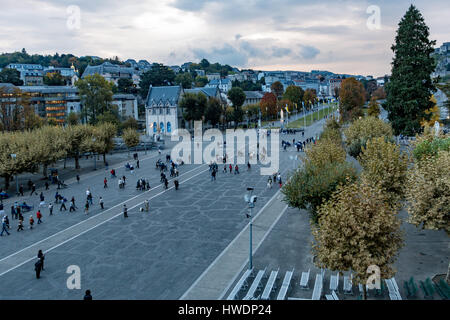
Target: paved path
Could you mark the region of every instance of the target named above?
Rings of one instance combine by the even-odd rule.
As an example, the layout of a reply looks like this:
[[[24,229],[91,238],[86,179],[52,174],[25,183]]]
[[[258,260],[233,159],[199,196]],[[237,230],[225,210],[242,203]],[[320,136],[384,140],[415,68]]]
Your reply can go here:
[[[180,299],[189,300],[197,300],[222,299],[237,276],[236,270],[240,270],[247,266],[249,261],[249,223],[228,246],[185,293]],[[254,219],[252,231],[253,235],[252,240],[252,249],[254,253],[264,240],[278,220],[284,213],[288,206],[280,200],[283,198],[279,190],[272,198],[257,214]]]
[[[245,235],[248,222],[245,218],[246,205],[242,198],[248,185],[255,186],[254,194],[258,195],[258,202],[254,212],[258,212],[273,196],[278,188],[266,189],[266,177],[260,175],[258,166],[253,166],[251,171],[242,168],[239,176],[219,171],[217,181],[212,182],[206,165],[200,166],[196,165],[186,166],[180,170],[182,176],[179,192],[171,189],[164,192],[151,181],[153,189],[147,193],[134,190],[135,181],[142,176],[156,178],[160,175],[151,160],[148,168],[145,162],[135,176],[127,175],[129,186],[124,190],[119,190],[115,184],[111,185],[111,196],[106,200],[107,210],[102,211],[96,205],[91,216],[87,217],[80,213],[57,213],[50,217],[44,212],[44,223],[32,230],[1,238],[0,257],[0,299],[80,299],[83,290],[92,289],[95,299],[179,299],[238,234]],[[103,194],[102,178],[86,176],[77,187],[70,188],[80,199],[84,199],[85,188],[89,185],[95,197]],[[65,271],[69,265],[79,265],[82,271],[82,290],[68,290],[66,286],[68,275]],[[255,239],[261,239],[275,217],[268,213],[260,215],[254,226]],[[38,247],[46,253],[46,268],[40,280],[34,279],[33,264]],[[292,165],[289,156],[297,153],[292,149],[280,152],[281,169],[284,181]],[[138,212],[139,202],[151,197],[149,215]],[[317,133],[325,121],[321,121],[318,125],[308,127],[305,138]],[[123,201],[128,204],[130,219],[121,218]],[[243,253],[248,259],[248,246]],[[277,205],[272,201],[267,207]]]

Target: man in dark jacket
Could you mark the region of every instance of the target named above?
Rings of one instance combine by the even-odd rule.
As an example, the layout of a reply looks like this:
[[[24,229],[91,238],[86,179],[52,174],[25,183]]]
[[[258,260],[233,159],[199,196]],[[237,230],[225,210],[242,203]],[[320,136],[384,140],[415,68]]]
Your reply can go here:
[[[35,267],[36,277],[38,279],[40,278],[40,274],[42,267],[42,262],[40,259],[35,263]]]

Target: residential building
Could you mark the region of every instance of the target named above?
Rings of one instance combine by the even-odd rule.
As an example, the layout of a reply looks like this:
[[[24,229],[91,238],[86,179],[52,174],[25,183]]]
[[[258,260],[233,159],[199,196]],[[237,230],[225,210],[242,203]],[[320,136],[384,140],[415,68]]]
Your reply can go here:
[[[329,96],[335,96],[335,90],[336,88],[340,89],[343,79],[332,78],[334,79],[329,79]]]
[[[210,73],[212,74],[207,74],[206,76],[208,80],[208,81],[215,80],[220,80],[221,76],[220,77],[220,73]]]
[[[224,78],[226,79],[212,80],[204,87],[211,88],[218,87],[222,92],[227,93],[232,87],[232,83],[229,78]]]
[[[221,100],[223,100],[222,99],[219,88],[217,86],[215,87],[204,87],[189,89],[184,89],[184,93],[193,93],[195,94],[202,93],[209,98],[215,98]]]
[[[37,64],[28,64],[10,63],[5,67],[11,69],[16,69],[20,74],[20,78],[26,86],[43,85],[43,74],[44,66]]]
[[[89,75],[99,74],[109,81],[113,81],[117,85],[119,78],[125,78],[133,80],[133,82],[137,81],[136,76],[134,79],[133,77],[136,73],[134,69],[130,67],[125,67],[118,65],[113,64],[109,62],[104,62],[102,65],[94,66],[88,65],[83,73],[82,78],[84,78]]]
[[[201,69],[196,69],[194,70],[198,77],[199,76],[205,76],[205,71]]]
[[[244,105],[257,104],[259,104],[262,99],[264,95],[264,92],[256,91],[244,91],[246,98],[244,102]]]
[[[116,105],[118,107],[118,111],[119,115],[122,119],[125,119],[130,117],[135,119],[138,120],[138,105],[137,100],[135,96],[131,94],[127,94],[119,93],[113,95],[113,99],[112,104]]]

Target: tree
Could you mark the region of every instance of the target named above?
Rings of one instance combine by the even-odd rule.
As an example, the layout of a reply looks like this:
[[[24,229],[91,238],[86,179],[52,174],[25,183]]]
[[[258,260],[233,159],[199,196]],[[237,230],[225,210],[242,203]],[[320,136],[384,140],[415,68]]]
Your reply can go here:
[[[380,108],[378,103],[376,100],[376,98],[372,97],[369,104],[368,109],[368,114],[369,116],[378,117],[380,113]]]
[[[311,107],[315,102],[317,98],[316,93],[317,92],[313,89],[306,89],[306,90],[303,97],[304,103],[306,107]]]
[[[395,40],[395,44],[391,48],[394,54],[392,65],[392,75],[389,82],[386,86],[387,95],[386,106],[388,113],[388,118],[391,123],[396,135],[402,133],[409,136],[419,133],[421,128],[420,123],[421,119],[430,120],[430,115],[424,112],[434,106],[430,99],[432,93],[436,90],[430,75],[435,69],[434,61],[431,55],[434,51],[434,46],[437,41],[429,41],[429,29],[424,20],[420,12],[415,6],[411,5],[406,13],[400,21]]]
[[[20,86],[23,85],[23,81],[20,78],[20,73],[18,70],[14,69],[5,68],[0,71],[0,83],[10,83],[16,86]]]
[[[183,118],[187,121],[192,121],[202,120],[203,115],[204,116],[207,105],[207,100],[206,96],[202,93],[195,94],[193,93],[185,93],[183,97],[178,106],[183,110]]]
[[[52,164],[61,159],[65,158],[67,154],[66,145],[66,141],[64,136],[63,129],[59,126],[53,126],[47,125],[40,128],[32,131],[36,138],[37,136],[36,142],[39,146],[38,151],[38,155],[39,163],[43,165],[43,176],[47,178],[47,170],[48,166]]]
[[[114,147],[114,142],[113,138],[116,136],[117,128],[114,124],[106,122],[107,123],[103,123],[96,125],[93,129],[93,139],[94,144],[92,150],[94,152],[103,155],[103,161],[106,166],[106,153],[110,152]]]
[[[284,201],[291,207],[308,210],[312,223],[317,223],[319,215],[317,210],[322,203],[330,198],[339,185],[348,183],[355,180],[357,176],[355,168],[349,162],[329,162],[320,167],[314,165],[310,163],[295,171],[288,181],[284,185],[281,190],[284,195]]]
[[[282,96],[284,91],[284,88],[282,83],[278,81],[277,81],[273,83],[272,82],[271,88],[271,92],[274,93],[277,98],[277,99],[281,99]]]
[[[208,99],[207,105],[205,113],[205,120],[210,122],[212,126],[214,126],[218,123],[219,123],[221,117],[223,113],[223,109],[220,102],[217,98],[211,98]]]
[[[182,73],[178,74],[175,78],[175,83],[182,86],[184,90],[185,89],[191,89],[192,87],[193,78],[192,77],[190,73],[186,72],[187,73]]]
[[[200,62],[200,66],[204,69],[207,69],[210,65],[209,61],[208,60],[203,58]]]
[[[128,117],[125,121],[122,122],[120,126],[122,131],[128,128],[131,128],[138,131],[139,125],[136,119],[132,117]]]
[[[314,237],[313,252],[316,258],[315,263],[318,267],[341,272],[352,270],[353,276],[353,285],[362,284],[364,289],[363,298],[366,299],[366,289],[365,285],[370,275],[367,271],[368,267],[374,265],[380,269],[381,278],[391,278],[395,272],[392,266],[395,261],[399,250],[403,245],[403,235],[400,229],[401,222],[397,215],[397,208],[389,205],[385,200],[385,194],[364,179],[358,183],[352,183],[340,186],[330,199],[318,209],[319,221],[317,226],[312,225],[312,232]]]
[[[272,93],[266,92],[260,102],[260,106],[262,115],[267,118],[272,118],[276,117],[278,109],[277,108],[277,100],[276,96]]]
[[[111,109],[102,114],[97,117],[98,122],[96,123],[105,123],[107,122],[113,124],[118,128],[119,128],[121,124],[118,111],[118,107],[115,105],[111,105]]]
[[[23,132],[7,132],[0,134],[0,176],[4,178],[5,182],[5,189],[9,189],[9,183],[12,176],[25,172],[35,172],[37,169],[38,160],[37,155],[38,142],[37,141],[36,136],[27,131]],[[10,155],[15,154],[15,159]]]
[[[378,118],[372,117],[368,117],[362,118],[355,121],[346,129],[344,130],[344,134],[346,138],[346,145],[347,145],[349,154],[354,157],[357,158],[361,151],[361,148],[366,145],[368,140],[377,137],[384,137],[388,140],[392,140],[393,138],[392,128],[389,124]]]
[[[73,157],[75,161],[75,169],[80,169],[79,160],[80,155],[84,152],[90,150],[86,150],[86,146],[90,146],[84,141],[87,139],[92,140],[93,134],[92,125],[74,125],[76,126],[68,125],[63,132],[65,139],[65,144],[67,152],[69,157]]]
[[[398,202],[399,200],[403,198],[407,172],[407,157],[403,154],[395,143],[388,142],[385,137],[377,137],[367,141],[366,147],[363,147],[360,155],[358,159],[363,169],[363,174],[371,184],[378,185],[380,190],[386,193],[387,201],[391,204]]]
[[[237,107],[241,107],[245,101],[246,97],[245,93],[244,92],[241,88],[237,87],[235,87],[229,90],[227,95],[229,100],[230,100],[235,108]]]
[[[112,89],[113,83],[106,80],[99,74],[87,75],[84,79],[78,80],[75,84],[79,91],[80,99],[84,108],[84,114],[85,118],[88,122],[95,125],[98,121],[97,117],[110,109],[110,105],[112,101],[113,95]]]
[[[134,129],[132,128],[128,128],[124,130],[123,133],[122,137],[125,143],[128,148],[129,149],[138,145],[140,140],[140,138],[139,133]]]
[[[375,98],[377,100],[381,100],[386,99],[386,93],[384,89],[384,87],[378,87],[372,94],[372,98]]]
[[[438,106],[437,105],[437,101],[433,94],[430,99],[430,100],[433,104],[432,108],[429,109],[425,111],[426,117],[430,118],[429,119],[428,122],[424,117],[421,121],[421,126],[424,127],[425,125],[432,126],[433,126],[436,121],[440,123],[440,111]]]
[[[141,95],[143,99],[146,99],[149,89],[150,85],[155,86],[169,86],[173,84],[175,79],[175,74],[173,70],[162,64],[154,63],[151,69],[143,73],[140,81]]]
[[[68,125],[76,125],[80,123],[79,114],[74,112],[70,112],[67,116],[66,121]]]
[[[65,85],[65,78],[58,72],[50,72],[45,75],[44,74],[43,80],[44,84],[50,86],[61,86]]]
[[[365,102],[365,91],[362,83],[352,77],[346,79],[342,82],[339,95],[340,99],[340,113],[342,122],[352,121],[363,115],[362,111],[362,107]]]
[[[29,97],[17,87],[0,87],[0,127],[3,132],[8,131],[22,130],[25,129],[25,116],[31,117],[31,112],[35,113],[31,108],[29,102]]]
[[[283,99],[286,99],[290,101],[291,103],[296,104],[299,106],[303,105],[302,104],[304,93],[303,89],[300,87],[292,85],[291,85],[289,86],[288,86],[283,96]]]
[[[117,92],[122,93],[133,93],[134,91],[134,84],[132,80],[128,78],[120,78],[117,83]]]
[[[197,76],[195,79],[195,87],[202,87],[206,86],[206,85],[208,82],[208,80],[206,76]]]

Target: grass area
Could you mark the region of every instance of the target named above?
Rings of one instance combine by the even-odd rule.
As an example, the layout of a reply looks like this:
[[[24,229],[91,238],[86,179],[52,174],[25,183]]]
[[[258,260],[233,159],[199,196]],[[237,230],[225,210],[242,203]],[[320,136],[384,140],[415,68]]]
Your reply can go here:
[[[321,120],[323,118],[332,111],[332,107],[328,107],[323,109],[322,109],[313,113],[311,118],[311,114],[307,115],[306,117],[306,121],[304,119],[305,117],[302,117],[292,122],[288,122],[287,128],[300,128],[304,127],[306,122],[306,127],[310,125],[315,121]]]

